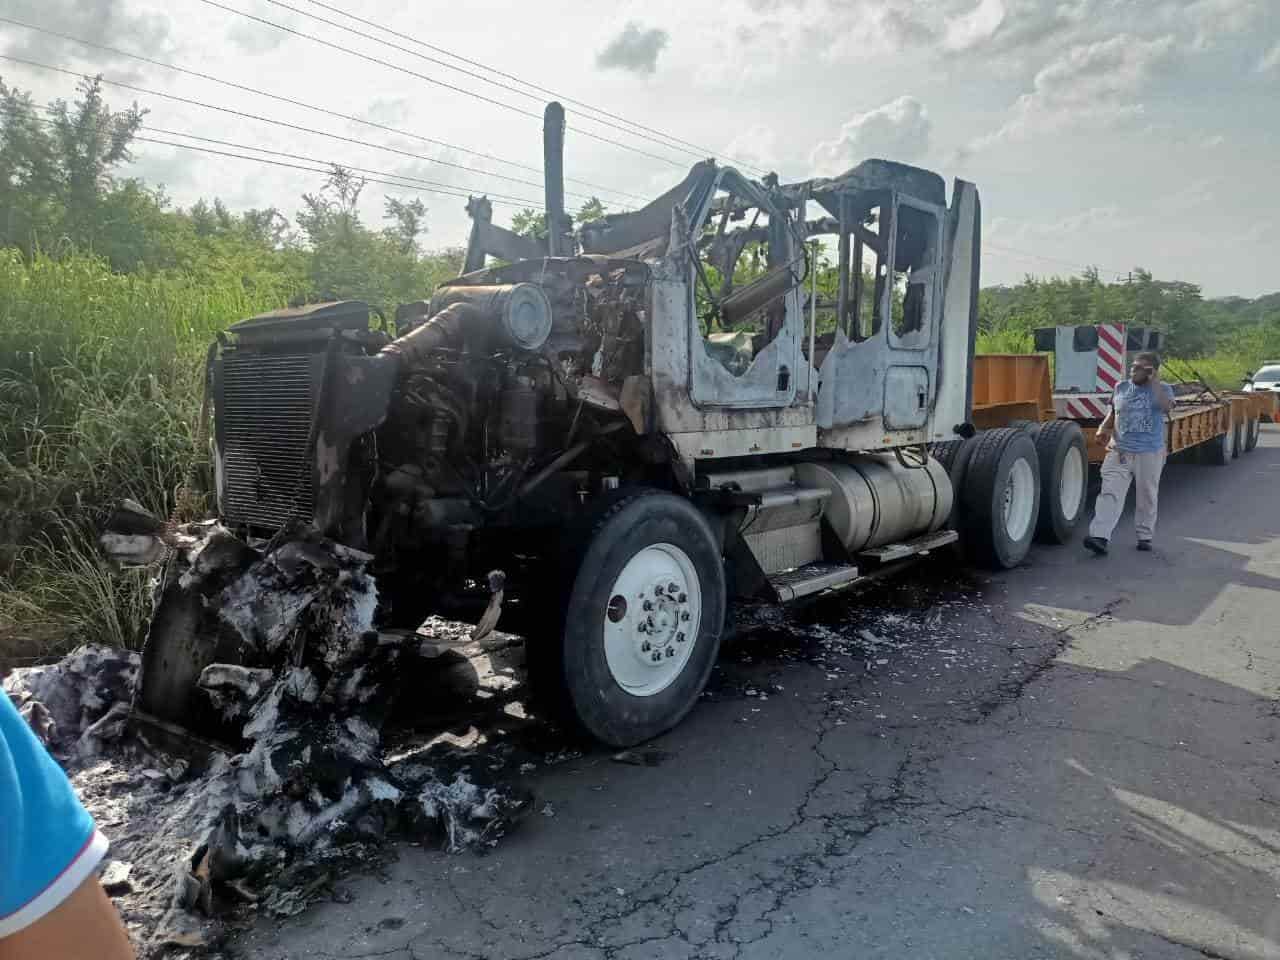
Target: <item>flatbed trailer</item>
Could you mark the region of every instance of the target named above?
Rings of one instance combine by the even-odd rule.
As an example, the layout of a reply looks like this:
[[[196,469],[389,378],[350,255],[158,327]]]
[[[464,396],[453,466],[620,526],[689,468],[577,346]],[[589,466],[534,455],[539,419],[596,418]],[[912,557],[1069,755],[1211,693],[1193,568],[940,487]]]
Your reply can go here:
[[[973,423],[979,430],[1066,420],[1077,423],[1084,434],[1088,463],[1097,466],[1106,456],[1105,446],[1097,438],[1097,430],[1110,404],[1091,394],[1089,407],[1063,401],[1079,399],[1079,395],[1052,391],[1049,358],[1042,354],[977,355],[974,361]],[[1273,393],[1218,392],[1216,396],[1198,383],[1188,392],[1189,385],[1175,384],[1175,407],[1166,417],[1166,447],[1170,455],[1193,452],[1205,462],[1223,464],[1256,446],[1261,423],[1277,422],[1277,395]]]

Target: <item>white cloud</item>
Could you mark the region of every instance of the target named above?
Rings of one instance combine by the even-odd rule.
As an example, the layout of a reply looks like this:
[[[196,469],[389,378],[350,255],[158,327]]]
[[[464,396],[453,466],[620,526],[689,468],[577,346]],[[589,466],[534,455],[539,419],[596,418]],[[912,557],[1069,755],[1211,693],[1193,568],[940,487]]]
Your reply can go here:
[[[1194,210],[1201,210],[1219,202],[1219,188],[1226,185],[1226,181],[1220,176],[1209,176],[1192,181],[1179,190],[1167,196],[1162,202],[1161,206],[1166,212],[1184,214]]]
[[[386,125],[392,125],[404,122],[410,115],[413,102],[408,97],[396,96],[374,98],[361,113],[362,118],[370,121]]]
[[[596,56],[596,65],[602,69],[618,69],[643,74],[655,73],[657,58],[669,41],[669,34],[661,28],[644,28],[635,22],[628,22],[619,34],[615,35]]]
[[[274,26],[244,17],[232,15],[234,19],[226,34],[228,42],[237,49],[252,56],[274,51],[284,44],[290,35]],[[254,0],[248,9],[253,15],[272,22],[296,28],[303,24],[295,15],[284,12],[259,0]]]
[[[127,0],[9,0],[4,7],[7,16],[51,30],[103,44],[162,58],[172,50],[170,24],[168,19],[159,13],[135,11]],[[68,55],[87,59],[96,64],[130,64],[130,60],[102,50],[87,49],[82,45],[31,30],[5,26],[3,52],[61,66]],[[135,79],[139,74],[130,70],[128,77]]]
[[[810,153],[810,164],[816,175],[836,176],[868,157],[885,157],[907,161],[918,158],[928,150],[931,132],[931,122],[924,106],[912,96],[904,95],[875,109],[856,115],[844,123],[835,139],[819,143]]]
[[[1260,59],[1257,65],[1257,71],[1261,73],[1273,71],[1280,67],[1280,41],[1277,41]]]
[[[1185,7],[1183,14],[1186,19],[1196,30],[1191,42],[1198,48],[1210,47],[1222,37],[1246,32],[1259,22],[1264,12],[1263,4],[1274,0],[1196,0]]]
[[[758,123],[752,125],[735,136],[724,148],[722,155],[726,163],[735,163],[746,164],[756,168],[773,171],[778,170],[782,159],[778,136],[773,128]]]
[[[1007,10],[1004,0],[980,0],[977,6],[967,13],[952,20],[947,26],[943,44],[947,50],[964,50],[990,39],[1004,22]]]
[[[1146,40],[1121,34],[1106,40],[1075,46],[1035,74],[1032,90],[1019,96],[1011,109],[1009,119],[995,132],[973,143],[974,150],[1002,141],[1026,139],[1035,135],[1081,126],[1105,127],[1139,118],[1144,109],[1139,97],[1153,77],[1173,59],[1176,45],[1172,35]]]

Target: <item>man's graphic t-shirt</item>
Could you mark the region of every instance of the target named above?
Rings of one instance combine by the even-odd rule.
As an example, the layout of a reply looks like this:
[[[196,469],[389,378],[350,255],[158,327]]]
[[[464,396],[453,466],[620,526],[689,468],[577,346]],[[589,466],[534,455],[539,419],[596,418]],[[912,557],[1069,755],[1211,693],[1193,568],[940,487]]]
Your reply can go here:
[[[1115,412],[1115,445],[1118,450],[1130,453],[1155,453],[1165,446],[1165,419],[1164,414],[1157,402],[1153,388],[1149,385],[1138,385],[1126,380],[1116,386],[1113,398],[1113,408]],[[1174,395],[1172,388],[1166,384],[1159,384],[1171,401]]]

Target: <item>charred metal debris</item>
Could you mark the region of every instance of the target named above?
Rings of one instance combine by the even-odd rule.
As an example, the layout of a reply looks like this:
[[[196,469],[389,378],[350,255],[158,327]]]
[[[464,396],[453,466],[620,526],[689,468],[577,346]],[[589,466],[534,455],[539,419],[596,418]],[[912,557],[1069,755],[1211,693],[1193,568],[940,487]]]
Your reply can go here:
[[[150,636],[169,640],[143,655],[88,646],[51,666],[12,671],[4,688],[63,763],[113,844],[110,856],[129,865],[121,907],[146,957],[176,948],[201,949],[217,941],[223,920],[247,904],[278,916],[298,913],[355,863],[375,862],[389,837],[455,851],[488,849],[529,810],[533,798],[474,769],[467,758],[385,744],[382,732],[400,689],[397,677],[418,654],[424,640],[411,631],[387,632],[374,627],[379,595],[368,555],[301,528],[251,546],[215,520],[178,526],[159,523],[131,504],[118,512],[102,545],[125,559],[167,555],[157,585],[156,617]],[[151,710],[186,710],[182,726]]]

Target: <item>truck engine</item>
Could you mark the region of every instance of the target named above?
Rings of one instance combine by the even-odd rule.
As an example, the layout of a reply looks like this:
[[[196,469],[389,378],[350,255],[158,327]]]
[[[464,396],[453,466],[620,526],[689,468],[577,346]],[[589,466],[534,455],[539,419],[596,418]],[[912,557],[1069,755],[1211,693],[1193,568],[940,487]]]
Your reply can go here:
[[[557,261],[533,284],[527,264],[498,268],[442,286],[430,300],[405,304],[396,311],[394,331],[369,329],[369,306],[352,301],[281,311],[232,325],[211,359],[220,514],[227,524],[251,536],[270,537],[286,524],[313,524],[324,534],[376,556],[379,576],[397,582],[392,596],[461,601],[490,565],[509,567],[513,551],[537,555],[536,527],[557,527],[602,489],[638,479],[637,439],[620,407],[621,383],[643,371],[646,271],[642,264],[595,256]],[[406,602],[394,619],[421,617],[418,605]]]

